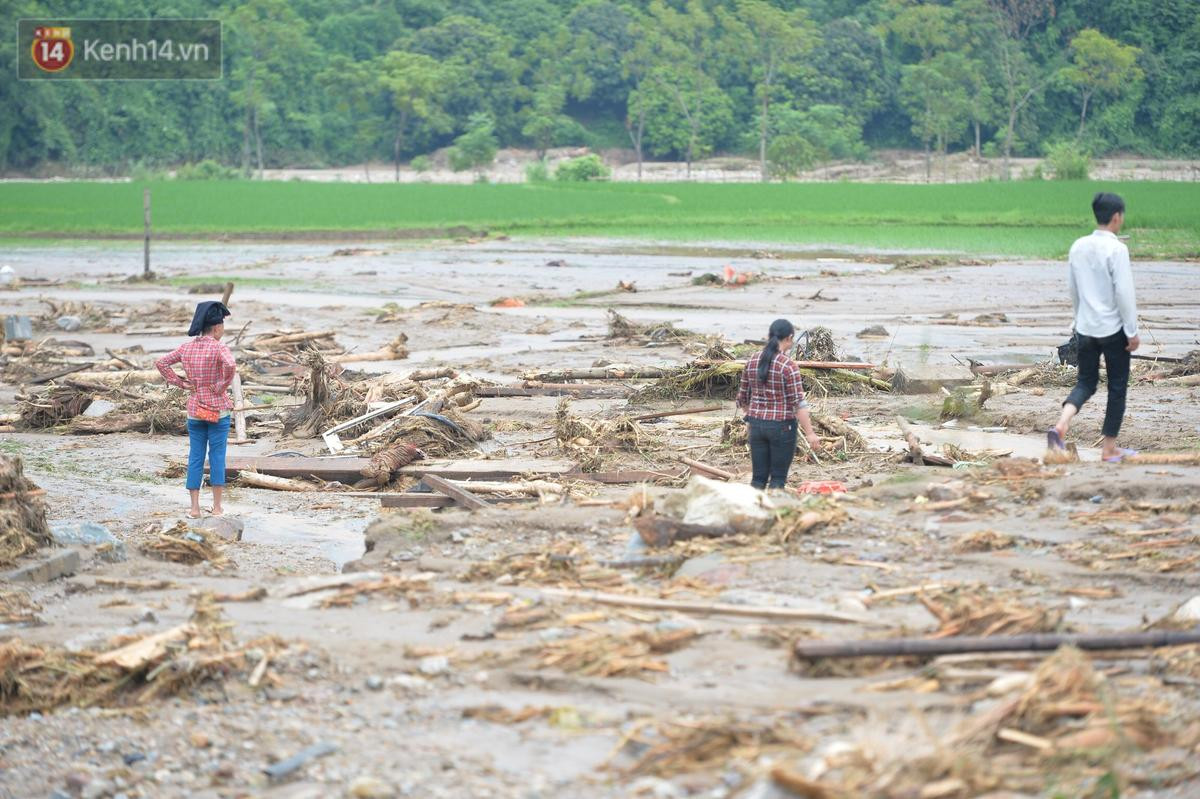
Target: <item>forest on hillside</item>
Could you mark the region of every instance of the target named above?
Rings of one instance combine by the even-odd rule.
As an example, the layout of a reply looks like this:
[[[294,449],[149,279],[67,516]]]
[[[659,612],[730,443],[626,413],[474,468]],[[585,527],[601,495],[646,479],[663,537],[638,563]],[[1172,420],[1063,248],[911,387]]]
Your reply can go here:
[[[218,81],[0,81],[0,170],[9,174],[122,174],[212,160],[250,173],[268,166],[322,167],[385,159],[399,164],[453,143],[463,169],[496,146],[626,148],[645,159],[692,160],[723,152],[752,156],[777,175],[826,161],[865,158],[873,147],[922,148],[932,153],[968,150],[992,156],[1041,155],[1058,146],[1098,155],[1119,151],[1158,156],[1196,156],[1200,146],[1200,0],[944,0],[350,0],[256,0],[218,5],[200,0],[85,0],[44,3],[14,0],[8,24],[20,18],[217,18],[223,22],[223,78]],[[19,57],[13,37],[3,36],[0,51],[8,65]]]

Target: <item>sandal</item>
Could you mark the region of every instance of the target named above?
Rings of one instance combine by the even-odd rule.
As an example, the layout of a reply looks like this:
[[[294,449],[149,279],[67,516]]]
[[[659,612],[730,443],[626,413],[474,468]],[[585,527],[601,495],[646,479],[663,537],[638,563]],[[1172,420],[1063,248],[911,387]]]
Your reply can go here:
[[[1051,428],[1047,430],[1047,448],[1053,450],[1065,450],[1065,444],[1062,437],[1055,428]]]
[[[1118,448],[1117,454],[1103,459],[1104,461],[1110,463],[1121,463],[1126,457],[1139,454],[1137,450],[1125,448]]]

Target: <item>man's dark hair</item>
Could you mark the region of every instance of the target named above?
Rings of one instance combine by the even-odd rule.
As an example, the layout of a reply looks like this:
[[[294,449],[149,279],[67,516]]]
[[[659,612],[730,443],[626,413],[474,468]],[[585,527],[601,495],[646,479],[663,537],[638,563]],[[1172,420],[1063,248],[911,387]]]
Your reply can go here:
[[[1106,192],[1099,192],[1094,197],[1092,204],[1093,213],[1098,224],[1107,225],[1116,213],[1125,213],[1125,203],[1118,194]]]

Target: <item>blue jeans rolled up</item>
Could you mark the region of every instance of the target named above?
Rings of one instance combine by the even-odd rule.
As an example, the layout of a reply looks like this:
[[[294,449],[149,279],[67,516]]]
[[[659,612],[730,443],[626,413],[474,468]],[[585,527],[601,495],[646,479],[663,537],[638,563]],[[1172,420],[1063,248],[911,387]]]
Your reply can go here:
[[[224,486],[226,481],[226,472],[225,468],[226,450],[231,420],[228,415],[215,422],[208,422],[189,418],[187,423],[190,445],[186,483],[188,491],[200,489],[203,477],[205,457],[207,451],[210,475],[209,480],[211,486]]]

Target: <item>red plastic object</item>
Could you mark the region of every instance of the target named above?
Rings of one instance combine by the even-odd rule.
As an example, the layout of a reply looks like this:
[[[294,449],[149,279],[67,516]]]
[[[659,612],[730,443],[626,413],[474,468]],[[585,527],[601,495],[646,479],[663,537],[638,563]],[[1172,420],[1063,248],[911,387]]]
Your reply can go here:
[[[848,493],[848,489],[844,483],[840,481],[805,481],[796,486],[793,490],[798,494],[821,494]]]

